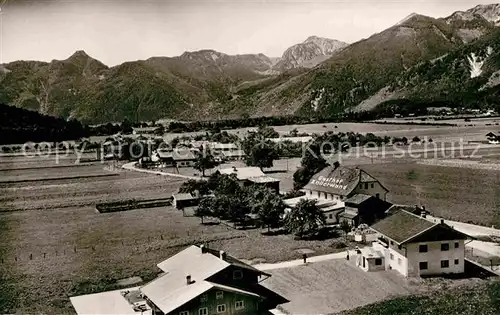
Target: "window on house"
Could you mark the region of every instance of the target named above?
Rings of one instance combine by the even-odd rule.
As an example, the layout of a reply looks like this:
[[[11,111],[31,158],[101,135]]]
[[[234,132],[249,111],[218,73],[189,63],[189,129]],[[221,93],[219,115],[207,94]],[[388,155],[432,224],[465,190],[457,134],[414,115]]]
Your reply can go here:
[[[401,258],[398,258],[398,265],[401,265],[402,263],[402,262]]]
[[[365,189],[368,189],[368,183],[365,183],[364,187],[365,185]]]
[[[428,246],[425,244],[421,244],[423,245],[419,245],[419,252],[421,253],[428,252]]]
[[[180,314],[178,315],[189,315],[189,311],[182,311],[178,313]]]
[[[426,262],[420,262],[419,265],[419,269],[422,270],[427,270],[428,268],[428,263]]]
[[[320,192],[318,190],[317,195],[317,197],[320,197]]]
[[[326,191],[324,194],[324,198],[327,199],[328,197]]]
[[[329,216],[329,219],[333,219],[333,214],[329,214],[328,218]]]
[[[374,183],[371,183],[371,188],[374,188]]]
[[[454,246],[455,248],[459,248],[459,242],[455,242]]]
[[[445,243],[441,244],[441,251],[448,251],[449,249],[449,243]]]
[[[206,307],[202,308],[200,308],[199,311],[199,315],[208,315],[208,308]]]
[[[233,273],[233,279],[238,280],[238,279],[242,279],[243,277],[243,272],[240,270],[234,270]]]
[[[394,256],[391,252],[390,257],[390,259],[393,260],[394,258]]]
[[[378,258],[376,258],[375,261],[375,265],[378,265],[376,266],[382,265],[382,259]]]
[[[449,261],[447,260],[441,260],[441,268],[448,268],[449,266]]]
[[[235,304],[235,309],[237,310],[244,309],[244,301],[236,301]]]
[[[216,294],[216,299],[222,299],[223,297],[223,291],[217,291]]]
[[[202,302],[206,302],[208,299],[208,295],[206,294],[202,294],[200,298],[201,303]]]
[[[459,259],[455,259],[454,262],[455,265],[458,265],[459,263]]]
[[[394,243],[391,239],[390,244],[390,245],[394,245]]]
[[[226,311],[226,305],[224,304],[220,304],[222,305],[217,305],[217,313],[222,313]]]

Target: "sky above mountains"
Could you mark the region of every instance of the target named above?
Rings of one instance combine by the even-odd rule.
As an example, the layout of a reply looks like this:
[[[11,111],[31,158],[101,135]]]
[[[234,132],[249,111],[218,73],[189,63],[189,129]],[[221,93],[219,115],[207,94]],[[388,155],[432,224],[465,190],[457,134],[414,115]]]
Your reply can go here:
[[[65,59],[77,50],[85,50],[88,54],[110,66],[131,60],[146,59],[152,56],[176,56],[185,51],[212,49],[230,54],[263,53],[272,57],[280,56],[287,47],[303,41],[312,34],[352,43],[389,27],[413,12],[436,17],[445,17],[458,10],[466,10],[476,5],[490,3],[474,1],[422,0],[417,1],[335,0],[329,1],[269,0],[265,1],[249,0],[225,1],[213,0],[8,0],[1,6],[0,27],[0,63],[18,60],[40,60]]]

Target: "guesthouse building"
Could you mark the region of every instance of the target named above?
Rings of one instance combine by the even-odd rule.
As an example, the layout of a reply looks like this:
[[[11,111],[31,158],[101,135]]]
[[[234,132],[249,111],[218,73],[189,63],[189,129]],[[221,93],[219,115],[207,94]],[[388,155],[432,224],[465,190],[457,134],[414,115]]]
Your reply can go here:
[[[319,198],[344,201],[357,194],[369,195],[385,201],[387,196],[388,190],[383,184],[365,171],[357,167],[352,167],[341,166],[338,162],[333,165],[325,168],[313,176],[307,185],[302,189],[308,198]]]

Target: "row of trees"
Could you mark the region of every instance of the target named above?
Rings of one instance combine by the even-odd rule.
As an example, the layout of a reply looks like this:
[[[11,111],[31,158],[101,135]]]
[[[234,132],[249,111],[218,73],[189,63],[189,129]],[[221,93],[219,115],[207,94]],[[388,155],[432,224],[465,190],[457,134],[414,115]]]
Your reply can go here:
[[[189,180],[182,185],[179,192],[186,193],[197,193],[204,196],[194,214],[204,223],[204,219],[208,217],[231,221],[236,225],[243,226],[257,222],[258,226],[267,228],[267,230],[282,228],[300,238],[317,235],[326,225],[326,218],[321,209],[317,207],[315,201],[303,199],[287,213],[283,197],[262,186],[255,186],[241,187],[234,175],[226,175],[214,174],[205,181]]]
[[[272,126],[295,125],[340,122],[361,122],[385,118],[389,118],[394,116],[394,111],[393,107],[383,108],[377,111],[343,112],[339,112],[331,115],[311,115],[281,116],[259,117],[252,118],[244,117],[236,119],[209,121],[181,122],[171,122],[168,128],[168,132],[190,132],[217,129],[233,129],[260,126]]]
[[[63,119],[41,114],[37,112],[12,106],[0,104],[0,144],[19,144],[27,142],[57,142],[67,140],[71,140],[90,135],[89,129],[76,120],[67,121]]]

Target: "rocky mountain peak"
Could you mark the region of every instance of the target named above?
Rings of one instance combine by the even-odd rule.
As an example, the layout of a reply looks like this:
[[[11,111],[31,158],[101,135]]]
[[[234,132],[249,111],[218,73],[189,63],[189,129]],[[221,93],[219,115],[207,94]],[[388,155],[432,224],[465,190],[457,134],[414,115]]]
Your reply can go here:
[[[314,36],[309,36],[304,42],[304,43],[317,41],[318,39],[319,41],[320,37],[313,35]]]
[[[412,13],[410,14],[396,24],[397,25],[405,25],[410,24],[416,21],[424,19],[429,19],[429,17],[420,14],[414,13]]]
[[[76,52],[71,55],[68,59],[85,58],[92,58],[83,50],[77,50]]]
[[[478,5],[475,7],[471,9],[466,11],[466,12],[479,15],[481,16],[488,21],[493,23],[497,26],[499,26],[500,24],[500,3],[495,4],[483,5]]]
[[[292,46],[284,52],[280,61],[273,67],[278,70],[288,70],[301,67],[306,68],[311,68],[325,60],[335,53],[349,45],[347,43],[332,39],[315,36],[310,36],[303,42]]]
[[[226,54],[210,49],[202,49],[204,50],[192,51],[187,51],[183,53],[180,57],[183,58],[194,59],[198,58],[209,59],[217,59],[227,55],[224,55]]]

